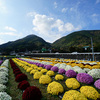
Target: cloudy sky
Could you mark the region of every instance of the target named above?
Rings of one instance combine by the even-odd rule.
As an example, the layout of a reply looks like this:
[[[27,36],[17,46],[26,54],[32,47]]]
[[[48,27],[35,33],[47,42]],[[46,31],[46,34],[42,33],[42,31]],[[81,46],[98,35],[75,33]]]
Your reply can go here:
[[[100,30],[100,0],[0,0],[0,44],[5,43],[9,41],[13,41],[24,37],[30,34],[34,34],[41,37],[48,42],[52,42],[51,43],[60,38],[63,36],[67,35],[72,32],[76,31],[85,30]]]

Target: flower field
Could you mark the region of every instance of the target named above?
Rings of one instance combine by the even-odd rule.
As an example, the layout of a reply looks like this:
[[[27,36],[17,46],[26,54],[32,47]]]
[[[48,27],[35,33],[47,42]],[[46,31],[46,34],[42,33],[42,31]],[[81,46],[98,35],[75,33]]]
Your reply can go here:
[[[15,58],[11,59],[8,59],[3,62],[2,63],[0,66],[0,100],[100,100],[100,62],[89,61],[75,60],[67,59],[47,58]]]

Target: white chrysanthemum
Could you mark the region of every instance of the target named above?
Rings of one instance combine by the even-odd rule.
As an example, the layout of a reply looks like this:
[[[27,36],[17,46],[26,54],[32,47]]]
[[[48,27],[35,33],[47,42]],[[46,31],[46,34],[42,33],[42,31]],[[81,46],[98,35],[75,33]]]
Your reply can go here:
[[[69,65],[68,64],[65,68],[66,71],[70,69],[72,69],[73,71],[73,67],[72,67]]]
[[[0,92],[0,100],[12,100],[12,97],[10,96],[5,92]]]
[[[60,64],[59,68],[61,68],[65,69],[67,65],[65,63],[61,63],[63,64]]]
[[[6,91],[6,86],[2,84],[0,84],[0,92],[2,92]]]
[[[78,66],[74,66],[73,68],[74,70],[77,69],[82,69]]]
[[[87,68],[82,69],[87,73],[90,71],[90,70],[91,69]]]
[[[8,68],[8,64],[9,60],[7,59],[0,65],[3,66],[4,66]]]
[[[93,69],[89,71],[88,74],[92,76],[92,77],[98,79],[96,78],[100,78],[100,69]]]
[[[53,66],[57,66],[59,69],[60,63],[58,63]]]
[[[4,67],[1,67],[0,69],[0,73],[2,71],[3,73],[4,71],[8,73],[8,68]]]
[[[80,69],[74,69],[75,72],[80,73],[86,73],[84,70]]]
[[[0,71],[0,77],[3,76],[7,77],[8,75],[8,73],[4,71]]]

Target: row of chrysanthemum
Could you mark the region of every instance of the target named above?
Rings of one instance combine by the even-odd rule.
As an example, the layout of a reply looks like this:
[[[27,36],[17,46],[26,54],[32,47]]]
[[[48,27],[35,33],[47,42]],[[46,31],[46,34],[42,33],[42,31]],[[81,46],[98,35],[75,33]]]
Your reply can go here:
[[[40,89],[35,86],[30,86],[29,82],[27,80],[27,75],[23,73],[22,72],[18,67],[13,61],[14,60],[10,59],[10,63],[13,70],[14,76],[15,74],[15,81],[20,83],[18,85],[17,87],[21,90],[23,91],[22,100],[34,100],[32,99],[37,100],[41,100],[42,95],[40,90],[38,90]]]
[[[0,69],[0,100],[12,100],[12,97],[9,95],[8,95],[6,91],[7,87],[6,85],[8,81],[8,73],[9,69],[8,66],[9,68],[8,64],[9,60],[7,59],[1,64]]]
[[[100,68],[100,62],[92,61],[86,61],[82,60],[84,61],[80,60],[66,59],[61,59],[55,58],[57,59],[53,58],[42,58],[42,59],[38,57],[39,58],[32,58],[30,59],[37,60],[35,59],[42,61],[40,60],[45,61],[51,61],[53,63],[67,63],[65,64],[69,65],[73,67],[76,66],[80,66],[83,70],[83,68],[87,68],[91,69],[98,68],[96,69]]]
[[[35,79],[39,79],[39,83],[42,84],[49,84],[47,88],[47,92],[53,94],[53,95],[57,95],[62,92],[64,91],[64,90],[61,84],[57,82],[53,81],[55,82],[51,82],[51,80],[50,76],[54,75],[54,72],[52,71],[48,71],[48,73],[46,68],[46,70],[44,69],[41,68],[43,67],[37,67],[36,65],[28,64],[29,63],[33,63],[28,61],[28,63],[23,61],[19,61],[22,59],[18,60],[16,62],[18,65],[23,67],[26,71],[26,72],[30,72],[30,74],[34,74],[33,78]],[[71,93],[75,92],[74,96],[75,95],[78,94],[76,97],[78,97],[75,99],[79,100],[77,99],[79,98],[83,98],[82,93],[83,94],[87,97],[90,98],[95,99],[99,98],[99,94],[93,87],[89,86],[82,86],[80,89],[80,90],[82,94],[79,93],[79,92],[75,90],[74,91],[70,91],[72,90],[66,92],[64,95],[62,100],[64,100],[68,98],[67,92],[68,93],[73,92]],[[80,85],[78,81],[74,78],[69,78],[71,79],[67,79],[66,82],[65,82],[68,88],[76,89],[80,87]],[[86,76],[83,78],[87,79],[85,77],[89,78],[92,80],[90,81],[88,82],[93,82],[93,79],[91,77],[91,76],[85,74],[84,76]],[[57,76],[58,78],[56,79],[63,79],[63,76],[61,75],[56,75],[55,78],[55,80]],[[78,80],[80,81],[82,77],[81,78],[81,74],[80,73],[77,77]],[[45,72],[47,72],[46,75],[43,75],[43,70],[45,70]],[[87,91],[88,89],[88,93],[86,95],[85,91]],[[80,94],[82,97],[79,96],[79,94]],[[39,72],[38,70],[42,70]],[[96,93],[95,94],[95,95],[92,94]],[[37,71],[36,69],[37,69],[38,69]],[[29,66],[26,66],[27,65]]]
[[[62,70],[68,71],[69,69],[73,70],[78,73],[87,73],[92,76],[92,77],[96,79],[100,78],[100,69],[93,69],[91,70],[87,68],[82,69],[80,66],[76,66],[72,67],[69,65],[64,64],[66,63],[59,63],[52,65],[55,66],[59,68],[60,69],[64,69]],[[47,61],[49,62],[45,61],[36,60],[21,58],[24,60],[31,61],[37,63],[42,63],[40,64],[49,65],[53,63],[51,62]],[[39,64],[37,64],[37,65],[38,65]]]

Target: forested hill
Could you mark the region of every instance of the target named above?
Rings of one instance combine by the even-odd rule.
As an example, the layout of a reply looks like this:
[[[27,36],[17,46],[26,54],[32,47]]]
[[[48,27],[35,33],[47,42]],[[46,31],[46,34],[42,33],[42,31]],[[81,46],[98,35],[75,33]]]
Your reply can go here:
[[[84,31],[80,31],[74,32],[70,34],[59,39],[52,44],[52,47],[55,48],[55,49],[60,51],[61,52],[72,52],[76,51],[80,52],[84,52],[84,46],[88,47],[86,52],[89,51],[91,51],[91,38],[92,36],[94,48],[96,52],[99,51],[100,51],[100,30],[90,30],[86,31],[88,30],[82,30]]]

